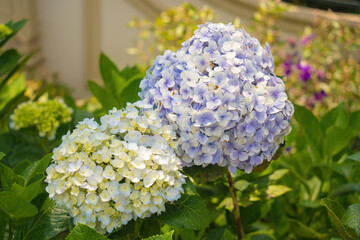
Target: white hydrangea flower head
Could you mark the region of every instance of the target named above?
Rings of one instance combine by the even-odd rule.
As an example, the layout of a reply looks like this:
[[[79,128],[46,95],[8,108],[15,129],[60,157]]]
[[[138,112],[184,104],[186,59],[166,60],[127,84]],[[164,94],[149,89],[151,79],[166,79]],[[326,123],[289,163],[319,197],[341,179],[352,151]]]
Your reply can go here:
[[[185,182],[185,176],[180,173],[181,160],[176,156],[174,149],[176,145],[175,139],[176,135],[172,125],[164,125],[154,110],[141,110],[133,104],[129,104],[124,110],[113,109],[106,115],[102,117],[100,125],[92,119],[85,119],[77,125],[73,132],[63,136],[61,145],[53,150],[53,163],[46,169],[47,175],[45,182],[49,183],[46,189],[50,198],[55,200],[60,205],[66,206],[75,222],[80,222],[88,225],[103,233],[110,232],[136,218],[146,218],[153,214],[159,214],[165,210],[165,203],[178,200],[184,191],[182,186]]]
[[[157,57],[152,67],[147,71],[147,75],[140,84],[141,90],[140,96],[145,105],[151,105],[165,122],[177,125],[176,135],[180,136],[177,152],[181,159],[184,166],[200,165],[204,167],[210,164],[215,164],[228,167],[231,172],[241,169],[248,173],[252,172],[253,168],[260,165],[265,161],[270,161],[284,140],[284,136],[288,134],[291,130],[289,122],[294,110],[293,106],[288,100],[283,80],[276,76],[274,72],[274,61],[267,43],[264,49],[258,40],[252,37],[242,29],[236,29],[232,24],[212,23],[206,23],[198,28],[192,37],[183,43],[181,48],[176,52],[168,50],[162,55]]]

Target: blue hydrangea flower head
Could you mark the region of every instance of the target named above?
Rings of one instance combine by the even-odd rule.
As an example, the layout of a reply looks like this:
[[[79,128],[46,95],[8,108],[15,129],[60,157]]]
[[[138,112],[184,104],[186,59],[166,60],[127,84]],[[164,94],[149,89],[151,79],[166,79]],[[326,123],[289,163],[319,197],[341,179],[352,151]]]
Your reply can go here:
[[[268,44],[263,48],[258,40],[252,37],[242,29],[236,29],[232,24],[212,23],[206,23],[198,28],[192,37],[183,43],[181,48],[175,52],[168,50],[162,55],[157,57],[140,85],[142,90],[140,96],[145,105],[152,106],[163,120],[177,126],[178,144],[177,153],[181,158],[184,166],[217,164],[228,168],[232,171],[241,169],[248,173],[252,172],[253,168],[261,164],[265,161],[270,161],[280,145],[284,142],[284,138],[291,130],[289,123],[295,109],[288,99],[283,80],[277,77],[274,72],[274,61]]]

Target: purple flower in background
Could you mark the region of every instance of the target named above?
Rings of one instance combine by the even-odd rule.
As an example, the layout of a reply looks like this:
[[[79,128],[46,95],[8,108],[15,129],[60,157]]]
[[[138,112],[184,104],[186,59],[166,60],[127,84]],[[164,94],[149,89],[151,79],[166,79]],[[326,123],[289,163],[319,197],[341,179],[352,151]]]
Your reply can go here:
[[[319,91],[321,92],[315,92],[314,96],[316,101],[321,101],[324,97],[328,96],[327,95],[324,90]]]
[[[289,76],[292,71],[292,65],[293,65],[291,60],[285,60],[283,63],[283,67],[286,75]]]
[[[309,64],[305,64],[299,63],[298,62],[297,67],[300,71],[299,76],[300,78],[304,83],[308,81],[309,80],[310,80],[312,72],[311,66]]]

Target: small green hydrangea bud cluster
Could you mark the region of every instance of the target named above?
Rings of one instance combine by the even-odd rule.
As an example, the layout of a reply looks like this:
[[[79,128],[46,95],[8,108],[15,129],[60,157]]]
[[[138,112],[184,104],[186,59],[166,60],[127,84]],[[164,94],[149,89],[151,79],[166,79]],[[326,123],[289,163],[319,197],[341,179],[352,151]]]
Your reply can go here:
[[[155,110],[139,111],[135,105],[128,104],[127,109],[119,110],[113,109],[106,115],[102,117],[100,125],[92,119],[86,119],[79,123],[73,132],[63,136],[61,145],[53,151],[53,163],[47,168],[46,189],[50,198],[55,200],[59,205],[66,206],[75,222],[84,223],[102,233],[110,232],[134,219],[148,217],[152,214],[159,214],[165,210],[165,203],[178,200],[184,191],[182,186],[185,182],[185,176],[180,173],[180,160],[175,153],[176,139],[175,131],[171,125],[163,125]]]
[[[43,137],[47,137],[49,140],[53,140],[55,138],[56,132],[60,124],[70,122],[73,110],[66,105],[61,99],[51,99],[53,100],[38,101],[36,102],[30,101],[19,104],[12,115],[10,117],[10,128],[17,130],[35,126],[39,133],[39,136]]]

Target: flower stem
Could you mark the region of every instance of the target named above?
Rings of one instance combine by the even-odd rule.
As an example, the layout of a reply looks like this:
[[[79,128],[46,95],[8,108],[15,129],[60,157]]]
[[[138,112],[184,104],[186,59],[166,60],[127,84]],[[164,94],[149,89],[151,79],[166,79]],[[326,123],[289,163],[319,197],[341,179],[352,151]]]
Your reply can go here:
[[[226,171],[226,173],[229,185],[231,195],[233,200],[234,210],[233,212],[235,217],[236,225],[237,238],[238,240],[242,240],[243,238],[243,232],[241,219],[240,214],[240,210],[238,200],[236,195],[236,191],[234,187],[234,182],[230,172],[228,171]]]

